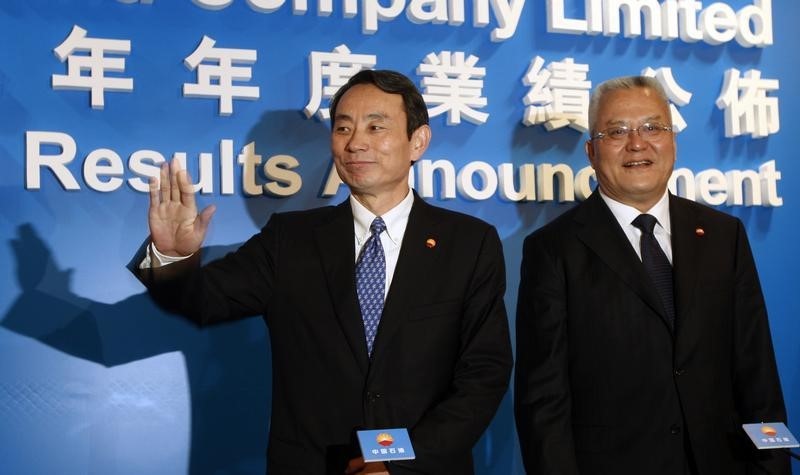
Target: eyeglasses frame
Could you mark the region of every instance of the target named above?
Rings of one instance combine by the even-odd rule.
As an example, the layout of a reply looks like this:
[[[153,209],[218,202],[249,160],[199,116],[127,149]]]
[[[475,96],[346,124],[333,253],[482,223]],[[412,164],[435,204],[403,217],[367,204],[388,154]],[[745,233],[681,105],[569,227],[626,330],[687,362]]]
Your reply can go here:
[[[654,127],[656,130],[673,133],[675,132],[673,126],[660,123],[645,122],[639,126],[634,128],[625,125],[610,127],[601,131],[590,137],[593,140],[599,140],[607,137],[613,141],[622,141],[628,138],[633,131],[643,140],[649,140],[640,134],[640,129],[643,127]],[[623,136],[615,137],[608,135],[607,131],[611,129],[622,129],[627,130]],[[658,137],[660,132],[655,136]]]

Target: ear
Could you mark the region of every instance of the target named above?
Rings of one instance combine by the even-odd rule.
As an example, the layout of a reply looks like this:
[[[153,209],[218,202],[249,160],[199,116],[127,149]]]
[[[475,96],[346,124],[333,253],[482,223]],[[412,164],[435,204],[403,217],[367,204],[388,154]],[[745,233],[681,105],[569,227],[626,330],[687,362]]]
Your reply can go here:
[[[588,158],[592,168],[596,168],[595,166],[596,152],[594,146],[594,142],[590,139],[585,142],[584,146],[584,150]]]
[[[430,142],[432,133],[429,125],[422,125],[413,132],[410,140],[411,148],[411,154],[410,161],[414,162],[421,158],[424,153],[427,149]]]

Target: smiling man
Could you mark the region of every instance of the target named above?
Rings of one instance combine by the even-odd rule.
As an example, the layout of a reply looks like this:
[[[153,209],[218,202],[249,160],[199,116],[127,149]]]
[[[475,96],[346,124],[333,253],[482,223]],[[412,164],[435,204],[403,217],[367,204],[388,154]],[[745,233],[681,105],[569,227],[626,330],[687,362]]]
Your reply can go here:
[[[644,76],[611,79],[596,88],[589,107],[590,140],[584,146],[599,186],[587,200],[525,239],[517,313],[517,363],[515,383],[515,416],[527,473],[568,475],[789,474],[788,457],[767,451],[758,454],[741,428],[742,422],[787,421],[772,346],[765,305],[750,248],[740,220],[668,193],[667,185],[677,156],[668,100],[658,81]]]
[[[512,362],[507,319],[504,303],[505,273],[501,242],[494,227],[480,220],[426,204],[408,186],[409,167],[424,154],[431,137],[426,106],[414,84],[403,75],[389,71],[361,71],[339,90],[330,105],[332,121],[331,147],[335,168],[352,193],[341,205],[273,215],[265,227],[234,253],[200,268],[198,255],[214,208],[198,213],[190,180],[176,162],[162,168],[160,180],[151,182],[149,220],[151,242],[137,272],[157,302],[166,309],[186,316],[203,326],[262,314],[270,332],[273,367],[273,396],[267,463],[269,475],[391,473],[472,474],[471,450],[492,418],[507,388]],[[416,456],[416,460],[365,464],[353,434],[357,429],[407,428]]]

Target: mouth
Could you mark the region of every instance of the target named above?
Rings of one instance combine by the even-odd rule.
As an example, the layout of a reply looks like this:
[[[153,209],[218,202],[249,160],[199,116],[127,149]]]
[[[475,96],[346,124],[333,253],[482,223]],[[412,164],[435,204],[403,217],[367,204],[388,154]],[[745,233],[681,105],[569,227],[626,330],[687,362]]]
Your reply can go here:
[[[623,164],[623,167],[630,168],[646,166],[650,166],[654,163],[650,160],[640,160],[636,161],[633,161],[627,162]]]

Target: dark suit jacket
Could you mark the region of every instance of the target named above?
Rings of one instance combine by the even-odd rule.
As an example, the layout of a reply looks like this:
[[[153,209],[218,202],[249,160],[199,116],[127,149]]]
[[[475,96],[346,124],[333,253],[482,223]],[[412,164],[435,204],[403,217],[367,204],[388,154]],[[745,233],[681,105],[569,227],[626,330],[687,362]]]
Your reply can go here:
[[[517,363],[515,383],[515,415],[526,470],[533,474],[670,474],[682,474],[686,466],[684,445],[691,447],[699,474],[788,473],[788,458],[765,453],[757,454],[741,428],[741,423],[787,420],[759,280],[743,226],[738,219],[670,194],[676,331],[670,332],[661,302],[639,258],[598,192],[588,199],[525,239],[517,317]]]
[[[471,449],[489,423],[507,388],[512,362],[507,317],[504,304],[505,274],[501,243],[494,228],[481,220],[428,205],[415,195],[392,284],[386,300],[371,360],[368,356],[355,287],[354,231],[351,204],[273,215],[266,226],[234,253],[199,269],[196,258],[138,274],[162,307],[186,315],[204,325],[262,314],[270,330],[273,367],[273,401],[268,453],[268,472],[272,475],[342,473],[348,459],[361,454],[353,443],[353,430],[408,427],[417,457],[415,461],[391,463],[391,473],[472,473]],[[428,238],[436,240],[433,248],[425,244]]]

